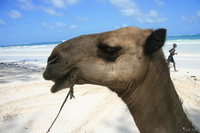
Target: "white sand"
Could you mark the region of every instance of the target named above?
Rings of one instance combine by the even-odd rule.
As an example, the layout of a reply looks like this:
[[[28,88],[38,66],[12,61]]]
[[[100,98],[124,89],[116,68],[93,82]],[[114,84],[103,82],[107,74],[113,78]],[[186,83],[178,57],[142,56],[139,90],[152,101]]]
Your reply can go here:
[[[0,133],[45,133],[56,116],[61,105],[69,90],[64,90],[54,94],[50,93],[50,87],[52,86],[52,82],[46,81],[42,78],[42,73],[45,67],[45,63],[41,63],[37,61],[20,61],[0,60],[0,113]],[[115,93],[111,92],[107,88],[93,85],[82,85],[80,86],[75,86],[75,95],[76,99],[68,100],[65,105],[60,115],[51,130],[51,133],[128,133],[137,133],[139,132],[126,106]],[[182,100],[187,113],[192,121],[199,130],[200,128],[200,69],[187,69],[187,64],[184,68],[178,69],[180,72],[174,73],[171,68],[171,75],[178,93]]]

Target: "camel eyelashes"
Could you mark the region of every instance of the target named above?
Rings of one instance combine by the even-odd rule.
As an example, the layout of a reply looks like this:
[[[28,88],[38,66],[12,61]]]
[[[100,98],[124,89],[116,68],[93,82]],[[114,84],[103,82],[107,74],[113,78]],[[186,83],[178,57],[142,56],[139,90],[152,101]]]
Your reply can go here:
[[[122,49],[123,48],[119,46],[113,47],[110,46],[105,44],[99,44],[98,47],[104,54],[114,55],[115,53]]]
[[[112,47],[106,44],[104,44],[100,43],[98,46],[98,55],[97,53],[98,57],[105,59],[106,61],[113,62],[120,56],[118,53],[122,48],[123,47],[118,46]]]

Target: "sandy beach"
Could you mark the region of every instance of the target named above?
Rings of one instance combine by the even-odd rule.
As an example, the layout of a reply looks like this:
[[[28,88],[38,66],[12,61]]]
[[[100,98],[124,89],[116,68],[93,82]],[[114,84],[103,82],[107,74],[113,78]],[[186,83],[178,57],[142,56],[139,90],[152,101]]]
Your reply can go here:
[[[46,63],[45,63],[49,53],[45,53],[47,54],[34,56],[36,53],[22,54],[21,56],[17,57],[11,53],[5,55],[5,53],[1,54],[0,59],[5,58],[4,60],[0,60],[0,93],[1,97],[0,104],[0,133],[44,133],[46,132],[56,116],[63,101],[68,93],[68,89],[66,89],[54,94],[49,91],[53,83],[49,81],[45,81],[42,76]],[[60,115],[51,130],[51,133],[129,133],[139,133],[139,132],[126,106],[118,96],[104,87],[92,85],[76,85],[74,88],[76,98],[67,101]],[[177,91],[182,101],[185,111],[190,119],[195,124],[196,128],[200,130],[200,64],[199,57],[187,56],[189,62],[188,63],[184,56],[179,55],[176,59],[178,72],[174,73],[172,67],[170,70],[171,76]],[[9,56],[15,58],[15,60],[10,60]],[[25,59],[27,60],[20,60]]]

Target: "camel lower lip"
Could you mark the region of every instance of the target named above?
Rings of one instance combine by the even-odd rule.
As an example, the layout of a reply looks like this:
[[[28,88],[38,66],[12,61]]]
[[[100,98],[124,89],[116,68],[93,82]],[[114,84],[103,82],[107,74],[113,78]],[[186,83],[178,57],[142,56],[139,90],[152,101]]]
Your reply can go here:
[[[53,80],[51,80],[55,83],[54,84],[51,88],[51,92],[54,93],[59,91],[60,90],[65,89],[63,88],[68,88],[69,84],[68,86],[69,82],[68,84],[68,77],[70,75],[68,75],[66,76],[65,76],[59,79]]]
[[[61,78],[54,80],[52,80],[56,83],[51,87],[51,92],[54,93],[59,91],[63,89],[69,88],[74,86],[75,79],[75,75],[69,73],[65,76],[64,76]]]

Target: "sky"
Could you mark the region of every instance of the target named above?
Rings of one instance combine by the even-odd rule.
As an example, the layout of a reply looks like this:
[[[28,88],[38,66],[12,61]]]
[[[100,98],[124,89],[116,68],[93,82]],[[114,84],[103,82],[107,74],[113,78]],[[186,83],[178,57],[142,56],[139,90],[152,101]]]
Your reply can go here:
[[[117,29],[122,27],[133,26],[145,29],[149,29],[167,28],[167,35],[196,34],[200,34],[200,0],[0,0],[0,45],[6,45],[26,43],[48,42],[66,40],[82,35],[104,32]]]

